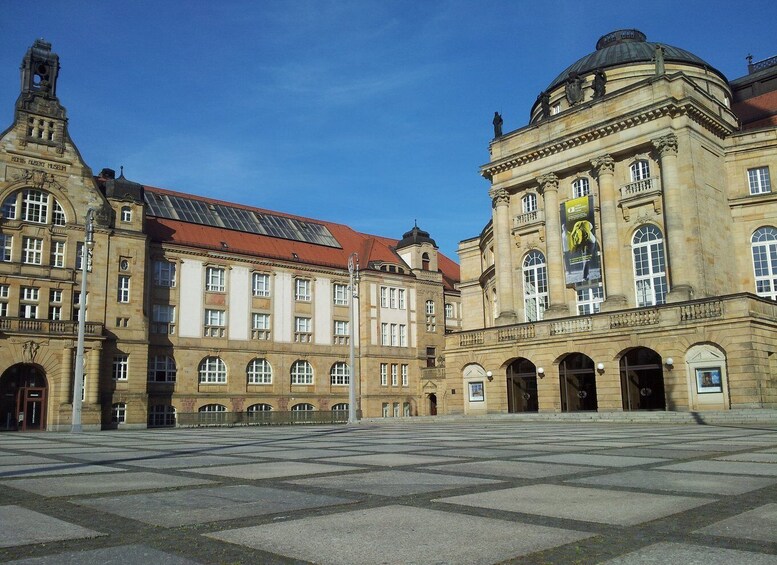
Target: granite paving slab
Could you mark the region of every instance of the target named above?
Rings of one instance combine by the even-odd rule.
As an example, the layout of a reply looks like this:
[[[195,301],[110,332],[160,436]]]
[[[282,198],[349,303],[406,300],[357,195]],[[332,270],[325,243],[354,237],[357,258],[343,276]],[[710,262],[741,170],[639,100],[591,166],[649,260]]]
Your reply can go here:
[[[68,455],[68,457],[82,461],[100,464],[107,464],[118,463],[123,464],[146,458],[160,457],[166,455],[164,452],[158,451],[122,450],[105,450],[102,452],[76,453]]]
[[[321,449],[307,448],[305,449],[291,449],[267,451],[267,452],[254,454],[254,457],[259,457],[269,459],[294,460],[323,458],[354,455],[353,451],[338,450],[332,449]]]
[[[695,450],[671,449],[665,449],[662,446],[658,447],[644,447],[632,448],[610,449],[599,451],[588,452],[593,455],[605,455],[628,456],[667,459],[685,459],[698,458],[719,453],[712,451],[708,452]]]
[[[123,473],[115,474],[102,474],[83,476],[78,475],[58,477],[32,478],[17,479],[2,481],[0,485],[19,489],[48,497],[53,497],[126,491],[171,488],[210,484],[215,481],[179,476],[174,476],[157,473],[128,471]]]
[[[660,467],[658,468],[665,470],[688,471],[706,473],[737,474],[749,475],[772,476],[777,476],[777,465],[765,463],[732,461],[706,460],[701,461],[692,461],[672,464]]]
[[[460,487],[502,483],[495,479],[488,479],[396,470],[388,470],[338,476],[318,477],[288,481],[293,484],[338,489],[347,491],[388,496],[400,496],[461,488]]]
[[[738,475],[719,475],[638,469],[629,471],[567,480],[568,483],[574,483],[596,485],[629,487],[641,489],[708,494],[733,495],[741,494],[766,487],[777,483],[777,479],[744,476]]]
[[[245,463],[249,463],[254,460],[243,457],[220,455],[165,455],[155,458],[123,462],[122,465],[138,467],[150,469],[176,469],[189,470],[186,468],[192,468],[209,466],[214,465],[223,465]]]
[[[188,559],[141,545],[124,545],[122,546],[92,550],[69,552],[6,562],[10,565],[102,565],[139,564],[170,565],[197,565],[201,562]]]
[[[352,503],[356,500],[343,498],[247,485],[228,486],[155,493],[136,494],[81,500],[77,504],[99,509],[114,514],[162,527],[173,527],[240,518],[250,516],[255,516]]]
[[[449,472],[478,474],[505,477],[534,479],[569,474],[594,471],[602,468],[595,467],[566,465],[523,461],[499,460],[479,461],[431,466],[427,469]]]
[[[547,484],[539,484],[530,486],[505,489],[438,499],[434,501],[461,505],[592,522],[628,526],[638,524],[701,506],[715,500],[710,498],[696,498],[624,491],[618,491]]]
[[[560,453],[528,457],[527,461],[536,461],[554,463],[560,463],[578,465],[590,465],[604,467],[625,467],[664,462],[667,460],[662,458],[638,457],[611,455],[580,454],[572,453],[562,454]]]
[[[99,532],[15,505],[0,506],[0,547],[9,547],[50,542],[54,541],[84,538],[91,538],[103,535]]]
[[[362,465],[383,466],[387,466],[391,467],[409,465],[418,465],[457,461],[458,459],[453,457],[430,456],[398,453],[392,454],[387,454],[377,453],[379,454],[357,455],[327,459],[326,462],[350,463]]]
[[[734,538],[740,538],[763,541],[773,543],[777,542],[777,503],[771,503],[717,522],[694,532],[695,533]]]
[[[718,457],[715,459],[723,461],[742,461],[766,463],[777,463],[777,453],[750,452],[748,453],[743,453]]]
[[[537,551],[559,546],[589,537],[590,533],[506,521],[396,505],[382,507],[224,531],[208,534],[209,537],[282,555],[286,557],[328,565],[362,565],[366,563],[416,564],[431,563],[443,564],[484,565],[496,563]],[[356,538],[360,543],[351,543]]]
[[[337,473],[354,470],[362,469],[362,467],[290,461],[281,461],[277,462],[261,462],[228,466],[218,466],[186,469],[187,472],[245,479],[263,479],[292,476]]]
[[[443,455],[467,458],[475,458],[490,459],[527,456],[540,454],[536,449],[531,451],[516,449],[476,448],[452,449],[428,449],[423,452],[428,455]]]
[[[696,545],[665,542],[654,544],[611,560],[606,561],[601,565],[665,565],[669,564],[700,565],[777,565],[777,555],[773,555],[746,551]]]
[[[22,455],[5,452],[0,453],[0,472],[7,466],[12,465],[29,465],[52,464],[60,463],[60,460],[34,455],[30,455],[24,454]]]
[[[126,471],[122,468],[80,463],[58,462],[60,463],[31,465],[11,465],[0,467],[0,479],[37,476],[52,475],[87,474],[94,473],[112,473]]]

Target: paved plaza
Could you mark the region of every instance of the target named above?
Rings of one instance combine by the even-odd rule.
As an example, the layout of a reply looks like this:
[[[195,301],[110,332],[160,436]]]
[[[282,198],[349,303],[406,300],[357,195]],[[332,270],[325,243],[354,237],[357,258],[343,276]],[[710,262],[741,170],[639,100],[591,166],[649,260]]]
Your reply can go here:
[[[21,564],[227,564],[250,563],[396,564],[589,563],[777,564],[777,426],[719,426],[688,424],[528,423],[516,418],[435,422],[386,422],[334,427],[268,427],[119,431],[72,434],[36,433],[0,433],[0,561]]]

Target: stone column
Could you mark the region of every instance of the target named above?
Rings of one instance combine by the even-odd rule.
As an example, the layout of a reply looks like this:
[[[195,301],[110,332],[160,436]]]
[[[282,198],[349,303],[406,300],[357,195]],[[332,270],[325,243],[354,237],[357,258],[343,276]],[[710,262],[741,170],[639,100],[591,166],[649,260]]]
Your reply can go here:
[[[618,238],[617,223],[617,212],[618,196],[614,180],[614,159],[608,154],[590,161],[597,174],[599,189],[599,198],[601,210],[601,225],[599,231],[599,240],[601,252],[603,256],[603,267],[602,271],[605,284],[606,299],[602,305],[602,310],[615,310],[627,307],[627,301],[623,290],[621,258],[621,245]]]
[[[565,280],[562,251],[558,196],[558,179],[555,174],[551,173],[537,178],[544,201],[545,217],[546,256],[549,288],[549,307],[545,313],[545,318],[563,317],[569,315],[569,310],[565,300]]]
[[[495,242],[495,265],[496,285],[498,296],[499,315],[495,320],[496,325],[505,325],[517,323],[517,317],[515,311],[513,286],[512,237],[510,225],[509,202],[509,193],[504,189],[497,189],[490,192],[493,202],[493,235]]]
[[[99,344],[95,344],[89,351],[88,358],[86,362],[86,372],[88,380],[84,403],[94,405],[98,404],[99,393],[101,386],[101,374],[100,370],[101,348]]]
[[[685,249],[684,242],[686,235],[687,225],[683,205],[682,187],[679,176],[677,161],[677,138],[673,133],[651,140],[660,157],[661,181],[664,200],[664,215],[665,223],[664,235],[667,270],[670,290],[667,297],[667,302],[679,302],[691,299],[693,292],[690,271],[692,267],[692,262],[688,260],[687,254],[695,251]]]

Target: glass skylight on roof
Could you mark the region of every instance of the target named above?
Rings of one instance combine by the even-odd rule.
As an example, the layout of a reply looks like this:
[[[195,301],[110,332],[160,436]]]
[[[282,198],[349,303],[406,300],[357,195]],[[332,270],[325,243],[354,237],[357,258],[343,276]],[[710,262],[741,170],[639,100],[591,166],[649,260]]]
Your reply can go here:
[[[268,214],[220,204],[214,204],[184,197],[145,191],[145,199],[150,215],[239,231],[338,248],[342,248],[328,229],[324,225],[276,215]]]

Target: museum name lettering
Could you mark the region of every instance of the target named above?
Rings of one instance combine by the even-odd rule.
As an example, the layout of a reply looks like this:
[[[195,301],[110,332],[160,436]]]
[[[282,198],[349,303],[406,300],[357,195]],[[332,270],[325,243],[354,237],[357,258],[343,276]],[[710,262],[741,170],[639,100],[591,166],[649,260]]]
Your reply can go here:
[[[55,163],[15,156],[11,156],[11,161],[15,163],[44,168],[51,169],[49,170],[65,171],[67,170],[67,166],[63,164]]]

